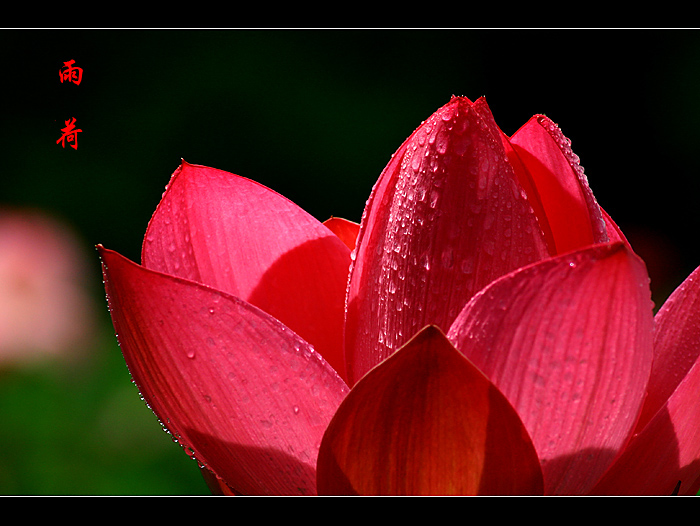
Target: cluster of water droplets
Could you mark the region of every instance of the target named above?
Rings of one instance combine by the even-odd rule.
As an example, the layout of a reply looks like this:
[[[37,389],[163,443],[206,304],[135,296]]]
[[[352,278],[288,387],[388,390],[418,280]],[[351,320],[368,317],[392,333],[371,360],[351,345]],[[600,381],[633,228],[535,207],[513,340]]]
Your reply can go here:
[[[564,135],[558,125],[545,116],[539,116],[538,121],[549,134],[555,142],[569,163],[581,184],[585,188],[589,187],[588,179],[580,162],[579,156],[573,152],[571,145],[571,140]],[[597,212],[599,207],[592,192],[584,191],[584,195],[588,208],[592,213],[590,214],[592,219],[598,218],[592,226],[594,230],[594,239],[603,240],[607,239],[606,227],[605,222],[601,214]]]
[[[425,324],[434,323],[446,330],[469,298],[489,280],[497,278],[499,269],[522,266],[538,257],[528,239],[540,235],[537,221],[524,193],[505,157],[500,137],[493,135],[493,126],[474,114],[472,109],[456,103],[444,108],[422,124],[408,144],[394,179],[395,189],[380,207],[388,211],[382,243],[375,243],[377,260],[382,262],[376,285],[377,304],[371,315],[372,323],[377,323],[377,338],[388,354],[400,346]],[[483,270],[494,267],[494,274]],[[471,251],[465,247],[478,247]]]

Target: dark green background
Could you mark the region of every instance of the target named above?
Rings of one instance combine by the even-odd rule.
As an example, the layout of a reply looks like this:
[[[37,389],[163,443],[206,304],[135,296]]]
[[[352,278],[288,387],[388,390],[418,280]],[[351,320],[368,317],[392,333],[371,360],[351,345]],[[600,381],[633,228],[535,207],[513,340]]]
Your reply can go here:
[[[557,122],[573,144],[600,203],[626,231],[636,249],[647,259],[657,304],[700,262],[698,200],[700,181],[697,159],[700,119],[700,35],[697,31],[597,30],[283,30],[72,30],[0,30],[0,49],[4,50],[0,139],[0,206],[18,205],[42,208],[76,228],[89,251],[98,242],[138,261],[141,241],[148,221],[180,159],[226,170],[254,179],[284,194],[322,221],[332,215],[358,220],[373,183],[401,141],[453,94],[486,98],[500,127],[510,135],[534,113],[544,113]],[[89,350],[93,360],[82,368],[50,366],[5,371],[0,378],[0,494],[207,494],[195,463],[173,444],[138,396],[119,353],[108,319],[96,253],[92,271],[102,341]],[[56,146],[64,120],[74,117],[80,129],[78,150]],[[60,84],[58,72],[70,58],[85,70],[81,85]]]

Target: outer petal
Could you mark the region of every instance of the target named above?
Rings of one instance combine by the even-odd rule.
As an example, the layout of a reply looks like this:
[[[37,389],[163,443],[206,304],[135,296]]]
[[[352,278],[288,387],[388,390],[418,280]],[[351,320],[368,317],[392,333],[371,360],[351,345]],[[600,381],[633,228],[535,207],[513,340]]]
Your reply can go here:
[[[344,367],[342,358],[344,306],[350,257],[350,249],[317,220],[290,201],[260,184],[224,171],[189,164],[183,161],[181,167],[175,172],[149,225],[143,245],[142,263],[145,267],[205,284],[238,297],[258,307],[281,321],[314,346],[342,376]]]
[[[646,389],[652,362],[652,312],[648,279],[643,263],[621,243],[597,246],[541,262],[508,275],[490,285],[469,303],[455,321],[448,334],[451,341],[490,378],[516,408],[531,436],[543,465],[546,493],[579,494],[589,491],[627,442],[637,420]]]
[[[607,242],[608,238],[602,213],[591,191],[578,158],[571,150],[569,141],[555,124],[545,116],[538,115],[533,117],[507,141],[512,148],[509,152],[513,165],[520,176],[537,212],[545,218],[552,231],[557,253],[563,253],[597,243]]]
[[[648,423],[649,419],[662,407],[700,356],[700,268],[698,268],[673,292],[660,308],[655,318],[655,336],[654,347],[655,359],[643,412],[638,425],[638,430]]]
[[[468,99],[455,97],[420,126],[397,151],[377,182],[364,212],[348,291],[346,327],[346,354],[349,378],[352,383],[395,350],[425,325],[434,324],[446,330],[468,299],[489,282],[514,269],[550,255],[542,231],[506,156],[498,129],[483,98],[473,104]]]
[[[108,250],[100,249],[110,310],[120,345],[130,371],[143,397],[164,425],[189,452],[238,492],[246,494],[314,494],[317,452],[324,430],[347,391],[345,384],[322,358],[304,341],[276,320],[250,305],[224,293],[184,280],[145,269]]]
[[[455,350],[440,330],[430,325],[388,359],[370,372],[357,384],[339,408],[323,439],[318,464],[318,486],[320,494],[407,495],[536,494],[542,492],[542,475],[534,448],[513,408],[484,375]]]
[[[631,245],[624,234],[620,228],[613,220],[610,215],[601,208],[601,210],[606,226],[607,234],[610,242],[617,242],[617,241],[625,243],[627,247],[631,249]]]
[[[681,481],[680,493],[695,495],[700,488],[700,407],[698,400],[700,386],[700,269],[699,267],[673,292],[656,315],[654,351],[655,355],[647,396],[637,428],[637,434],[627,449],[596,489],[595,493],[618,494],[644,494],[669,495],[677,483]]]
[[[639,433],[635,435],[622,455],[591,493],[601,495],[672,495],[680,482],[679,495],[696,495],[700,488],[700,411],[698,403],[698,394],[700,390],[700,360],[696,362],[664,405]]]

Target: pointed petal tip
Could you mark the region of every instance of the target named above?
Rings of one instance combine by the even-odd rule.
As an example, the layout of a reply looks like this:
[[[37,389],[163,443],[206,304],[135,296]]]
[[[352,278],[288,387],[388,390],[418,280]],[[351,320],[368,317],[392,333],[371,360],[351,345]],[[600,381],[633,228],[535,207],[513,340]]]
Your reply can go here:
[[[462,95],[458,95],[452,94],[449,103],[465,103],[470,105],[473,104],[472,100],[466,96]],[[483,98],[484,97],[478,97],[480,98],[476,100],[479,100]]]
[[[551,250],[537,217],[527,203],[524,192],[510,165],[501,141],[501,134],[483,98],[474,103],[465,97],[453,97],[451,101],[429,117],[399,149],[382,173],[366,206],[348,289],[346,319],[346,356],[352,380],[356,381],[369,369],[406,341],[407,337],[428,321],[446,329],[469,298],[499,276],[550,255]],[[379,332],[386,337],[382,343]]]
[[[97,252],[98,257],[102,265],[105,266],[106,264],[106,259],[110,259],[114,253],[118,255],[118,253],[110,249],[108,249],[101,244],[94,245]]]
[[[405,495],[541,494],[543,487],[541,469],[533,445],[514,409],[483,374],[453,347],[439,327],[428,324],[395,353],[364,376],[342,403],[324,436],[319,455],[318,468],[319,493],[324,494]],[[451,447],[456,443],[462,444],[460,448]]]

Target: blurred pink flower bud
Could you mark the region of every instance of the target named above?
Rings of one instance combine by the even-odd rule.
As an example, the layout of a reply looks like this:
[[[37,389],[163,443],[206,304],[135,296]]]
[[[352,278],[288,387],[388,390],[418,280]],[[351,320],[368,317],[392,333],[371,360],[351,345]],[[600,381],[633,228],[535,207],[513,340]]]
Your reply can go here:
[[[23,363],[47,356],[75,354],[85,343],[91,331],[93,314],[86,284],[86,256],[75,234],[64,224],[40,212],[9,209],[0,212],[0,362],[3,366],[12,363]]]

